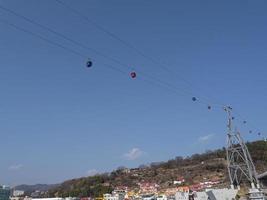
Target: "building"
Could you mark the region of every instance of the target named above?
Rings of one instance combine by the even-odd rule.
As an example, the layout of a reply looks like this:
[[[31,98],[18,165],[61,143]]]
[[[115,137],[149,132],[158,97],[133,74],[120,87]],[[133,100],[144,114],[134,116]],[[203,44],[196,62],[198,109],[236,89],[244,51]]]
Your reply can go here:
[[[142,196],[142,200],[156,200],[156,198],[154,194],[150,194],[148,195],[144,195]]]
[[[115,194],[104,194],[103,197],[104,200],[119,200],[119,195]]]
[[[9,187],[4,186],[0,186],[0,200],[9,200],[11,193],[11,191]]]
[[[179,178],[172,183],[175,185],[180,185],[184,183],[185,181],[184,177],[177,177]]]
[[[175,200],[186,200],[190,199],[199,200],[230,200],[235,199],[235,198],[237,194],[237,190],[224,188],[225,189],[209,189],[205,191],[197,192],[177,192],[175,196]]]
[[[139,183],[140,191],[141,194],[154,194],[158,192],[158,189],[159,185],[155,183],[151,183],[145,182],[143,183]]]
[[[13,196],[8,199],[10,200],[24,200],[24,197],[15,197]]]
[[[111,193],[113,194],[104,194],[103,197],[104,200],[124,200],[127,194],[127,187],[120,187],[122,188],[118,188]]]
[[[24,195],[24,191],[22,190],[14,190],[13,193],[13,197],[17,197],[22,196]]]
[[[177,192],[175,195],[175,200],[189,200],[189,192]]]

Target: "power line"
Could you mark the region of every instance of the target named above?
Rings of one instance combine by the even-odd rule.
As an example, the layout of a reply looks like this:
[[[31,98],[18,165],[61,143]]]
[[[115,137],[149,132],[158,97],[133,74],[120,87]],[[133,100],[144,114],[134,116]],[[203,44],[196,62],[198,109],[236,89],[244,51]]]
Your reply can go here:
[[[12,27],[18,30],[26,33],[32,36],[40,39],[50,44],[63,49],[74,54],[79,56],[83,58],[87,58],[88,56],[77,51],[67,47],[54,41],[33,32],[21,27],[2,19],[0,19],[0,22],[7,25]],[[145,80],[148,82],[158,82],[158,86],[163,86],[176,93],[177,95],[177,93],[181,95],[181,94],[177,88],[168,83],[156,78],[152,76],[150,76],[147,78],[152,80]],[[122,70],[111,65],[105,65],[114,70],[124,74],[127,73]],[[147,76],[145,73],[139,72],[143,77]],[[183,91],[184,93],[185,95],[185,91]],[[203,102],[201,101],[199,100],[199,102]]]
[[[180,76],[178,77],[192,89],[193,88],[194,88],[192,83],[185,79],[177,73],[156,60],[152,57],[151,56],[147,56],[144,52],[140,50],[133,45],[110,31],[104,27],[100,25],[91,19],[90,19],[85,15],[81,12],[76,9],[75,9],[64,2],[60,0],[56,0],[57,2],[73,13],[78,16],[85,21],[93,25],[99,30],[110,36],[112,38],[118,41],[127,47],[131,49],[137,53],[141,56],[148,60],[152,63],[171,74],[176,74],[174,75]],[[211,98],[210,97],[206,97],[206,95],[201,94],[202,98],[205,98],[208,102]],[[215,101],[217,102],[212,104],[214,104],[222,106],[225,106],[225,104]]]
[[[77,51],[74,50],[67,47],[65,47],[65,46],[55,42],[40,35],[26,29],[18,26],[5,20],[1,19],[0,18],[0,22],[7,25],[12,27],[16,29],[31,35],[44,41],[52,45],[56,46],[72,53],[79,56],[85,58],[83,57],[87,57],[86,56]]]
[[[254,130],[254,133],[258,134],[259,136],[263,134],[266,135],[260,131],[261,130],[257,128],[251,121],[247,121],[239,112],[235,111],[234,113],[241,119],[241,123],[244,124],[250,124],[250,126],[252,126]]]
[[[129,69],[132,70],[129,66],[114,58],[100,52],[91,47],[89,47],[80,42],[69,37],[49,27],[39,23],[34,20],[29,18],[10,9],[2,6],[0,4],[0,9],[1,9],[11,14],[15,15],[15,16],[24,20],[43,29],[60,37],[82,48],[86,50],[92,51],[98,55],[99,55],[120,65]],[[185,94],[194,96],[195,95],[191,92],[190,92],[183,88],[178,87],[169,83],[165,81],[160,80],[160,79],[155,77],[151,75],[138,70],[138,73],[151,79],[152,79],[157,82],[160,82],[161,85],[164,85],[173,89],[181,91]],[[198,101],[204,104],[208,105],[207,100],[202,100],[199,98],[198,97]]]
[[[93,51],[94,52],[99,55],[120,65],[125,67],[125,65],[128,69],[131,68],[127,65],[112,57],[106,55],[92,48],[87,46],[82,43],[75,40],[61,33],[56,31],[51,28],[41,24],[27,17],[26,17],[0,5],[0,9],[1,9],[12,14],[29,22],[30,23],[42,28],[70,42],[87,50]],[[11,26],[16,29],[22,31],[40,39],[53,45],[63,49],[81,57],[85,58],[89,57],[88,56],[77,51],[67,47],[50,39],[47,38],[21,27],[2,19],[0,19],[1,22],[7,25]],[[143,75],[143,81],[156,85],[156,86],[165,87],[180,95],[182,90],[183,94],[189,95],[193,95],[194,94],[182,88],[179,88],[174,85],[171,84],[153,76],[147,74],[141,71],[138,71],[139,74]],[[105,65],[112,69],[118,72],[125,74],[126,72],[122,71],[122,70],[111,65]],[[201,103],[207,105],[212,105],[208,103],[208,102],[201,99],[197,99],[199,103]],[[239,117],[242,118],[242,116]],[[60,0],[55,0],[58,1]]]
[[[118,60],[108,56],[100,52],[93,48],[91,48],[87,46],[82,43],[75,40],[57,31],[56,31],[49,27],[39,23],[38,22],[27,17],[16,12],[12,10],[2,6],[3,5],[0,5],[0,9],[1,9],[7,12],[25,20],[30,23],[39,27],[64,39],[82,48],[93,52],[100,56],[101,56],[107,59],[111,60],[116,63],[122,66],[126,66]]]

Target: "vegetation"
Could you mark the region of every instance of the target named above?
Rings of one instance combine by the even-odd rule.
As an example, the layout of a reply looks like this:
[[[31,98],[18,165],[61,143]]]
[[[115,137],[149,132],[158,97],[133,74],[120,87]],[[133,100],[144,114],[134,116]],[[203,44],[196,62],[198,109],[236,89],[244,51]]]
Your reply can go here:
[[[228,176],[226,166],[226,156],[225,149],[223,148],[212,151],[208,151],[202,154],[195,154],[189,157],[184,158],[179,156],[166,162],[151,163],[148,167],[147,165],[142,165],[137,168],[131,169],[120,167],[112,172],[103,174],[66,181],[54,188],[48,191],[48,196],[57,196],[61,197],[72,196],[83,197],[88,196],[97,197],[102,196],[102,194],[111,192],[115,187],[122,186],[127,186],[130,188],[134,189],[138,188],[138,183],[143,182],[153,182],[159,184],[161,189],[173,186],[173,181],[182,175],[185,179],[187,184],[193,184],[205,180],[219,180],[224,185],[228,185]],[[248,148],[255,163],[258,172],[262,172],[267,170],[267,142],[263,141],[255,141],[257,142],[247,143]]]

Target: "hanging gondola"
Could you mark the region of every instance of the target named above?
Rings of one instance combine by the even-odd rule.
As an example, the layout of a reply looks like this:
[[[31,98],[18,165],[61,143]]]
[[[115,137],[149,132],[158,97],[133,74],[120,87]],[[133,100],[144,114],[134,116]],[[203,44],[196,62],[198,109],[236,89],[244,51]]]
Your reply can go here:
[[[93,63],[89,58],[87,62],[86,61],[86,65],[88,68],[92,67]]]
[[[211,110],[211,106],[209,105],[208,104],[208,109]]]
[[[192,97],[192,100],[195,101],[198,99],[196,97]]]
[[[136,72],[131,72],[130,74],[131,78],[134,78],[132,79],[136,78],[137,74],[136,76]]]

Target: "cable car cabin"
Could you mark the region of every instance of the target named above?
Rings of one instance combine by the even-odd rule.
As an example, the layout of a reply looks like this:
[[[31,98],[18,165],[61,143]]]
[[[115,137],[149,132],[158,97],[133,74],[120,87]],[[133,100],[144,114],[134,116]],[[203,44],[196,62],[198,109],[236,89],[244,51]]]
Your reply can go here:
[[[131,78],[134,78],[132,79],[136,78],[137,74],[136,76],[136,72],[131,72],[130,74]]]
[[[86,66],[89,68],[92,67],[93,63],[91,60],[89,60],[86,62]]]

